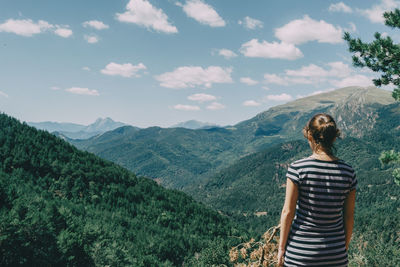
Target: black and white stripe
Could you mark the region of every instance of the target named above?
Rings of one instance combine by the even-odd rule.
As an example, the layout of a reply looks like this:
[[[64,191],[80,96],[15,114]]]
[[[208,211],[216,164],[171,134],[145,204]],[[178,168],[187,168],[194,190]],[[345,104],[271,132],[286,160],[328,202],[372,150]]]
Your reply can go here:
[[[357,181],[355,173],[352,167],[342,160],[330,161],[319,160],[309,157],[294,162],[288,167],[287,177],[297,185],[299,190],[299,195],[296,207],[296,214],[291,228],[286,247],[284,266],[347,266],[348,263],[347,252],[345,248],[345,236],[343,224],[343,205],[347,194],[357,186]]]

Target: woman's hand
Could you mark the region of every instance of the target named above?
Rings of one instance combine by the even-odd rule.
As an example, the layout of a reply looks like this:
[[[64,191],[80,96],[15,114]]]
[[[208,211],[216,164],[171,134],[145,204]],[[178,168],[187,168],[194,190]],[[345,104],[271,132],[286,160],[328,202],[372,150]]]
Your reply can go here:
[[[277,266],[283,266],[284,259],[284,255],[285,251],[284,249],[279,249],[278,252],[278,262]]]

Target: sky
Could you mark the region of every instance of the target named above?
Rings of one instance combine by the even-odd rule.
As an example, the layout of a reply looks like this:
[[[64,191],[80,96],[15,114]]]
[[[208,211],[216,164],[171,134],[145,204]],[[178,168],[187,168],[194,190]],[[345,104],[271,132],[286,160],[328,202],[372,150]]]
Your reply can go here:
[[[38,122],[43,121],[70,122],[88,125],[103,116],[139,127],[159,126],[164,127],[192,119],[223,125],[232,125],[250,118],[271,107],[303,97],[348,86],[369,86],[375,74],[368,70],[353,67],[347,44],[341,39],[345,31],[370,42],[377,31],[391,36],[396,42],[400,41],[399,32],[384,25],[382,12],[400,7],[400,1],[386,0],[321,1],[317,0],[298,1],[234,0],[87,0],[83,1],[39,0],[0,0],[0,111],[24,121]]]

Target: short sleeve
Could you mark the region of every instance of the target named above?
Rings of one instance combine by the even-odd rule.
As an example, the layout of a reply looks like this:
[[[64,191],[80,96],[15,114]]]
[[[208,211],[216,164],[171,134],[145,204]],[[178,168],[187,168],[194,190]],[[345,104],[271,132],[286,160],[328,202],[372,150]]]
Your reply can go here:
[[[298,185],[300,184],[300,178],[299,174],[298,169],[292,166],[292,164],[290,164],[288,168],[288,170],[286,176],[289,179],[293,182]]]
[[[350,187],[350,191],[355,190],[356,188],[358,183],[355,171],[353,171],[352,180],[351,186]]]

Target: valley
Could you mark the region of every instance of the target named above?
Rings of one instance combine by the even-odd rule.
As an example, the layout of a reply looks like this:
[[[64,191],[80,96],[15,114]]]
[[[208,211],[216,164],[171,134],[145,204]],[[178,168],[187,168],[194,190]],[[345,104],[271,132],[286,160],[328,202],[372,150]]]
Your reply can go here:
[[[128,191],[116,191],[118,204],[119,209],[126,210],[122,214],[129,211],[130,202],[139,200],[143,215],[141,220],[154,222],[154,227],[167,227],[156,234],[165,238],[165,231],[173,235],[181,235],[180,239],[195,235],[207,244],[200,259],[190,258],[200,248],[194,244],[187,250],[189,239],[182,248],[186,256],[178,257],[180,262],[207,262],[210,251],[219,251],[216,261],[224,261],[228,247],[238,241],[227,237],[234,232],[242,237],[249,236],[258,237],[268,228],[278,224],[284,197],[287,166],[290,162],[309,155],[310,149],[301,134],[301,129],[312,115],[318,112],[325,112],[335,115],[343,137],[337,141],[337,155],[355,167],[359,181],[353,245],[350,251],[350,263],[375,266],[382,263],[386,266],[394,266],[399,260],[399,234],[396,230],[400,224],[400,187],[395,184],[391,175],[394,165],[382,165],[379,160],[380,151],[393,149],[400,151],[400,104],[392,99],[389,92],[373,87],[350,87],[296,100],[270,109],[233,126],[199,129],[150,127],[143,129],[128,126],[124,126],[87,139],[65,139],[73,145],[129,169],[138,175],[134,183],[144,184],[132,197]],[[99,200],[95,197],[105,193],[90,193],[93,181],[86,179],[80,185],[76,182],[68,188],[63,180],[52,180],[48,177],[42,181],[37,190],[49,187],[61,197],[62,202],[80,198],[83,205],[90,205],[95,208]],[[203,237],[197,233],[188,234],[185,224],[193,224],[189,228],[204,231],[193,225],[201,221],[196,217],[190,222],[180,219],[193,211],[183,206],[190,202],[201,203],[197,209],[202,215],[209,206],[210,218],[219,222],[207,221],[207,227],[219,225],[224,229]],[[173,259],[153,251],[148,255],[157,255],[157,259],[151,260],[177,264]],[[185,193],[163,189],[148,179],[148,177],[168,188],[179,189],[194,198],[185,200]],[[146,251],[136,254],[147,262]],[[131,229],[135,223],[129,222],[122,227]],[[111,177],[106,172],[93,177]],[[110,180],[101,180],[108,189]],[[151,191],[154,198],[143,197]],[[144,231],[146,242],[152,243]],[[90,199],[81,198],[89,192]],[[5,175],[14,173],[6,168]],[[174,194],[182,195],[175,201]],[[165,197],[163,191],[173,195]],[[153,213],[155,209],[159,211],[159,216]],[[93,257],[91,253],[86,251],[88,257]],[[109,205],[116,202],[105,201]],[[98,220],[96,216],[90,220]],[[114,212],[112,207],[110,215]]]
[[[165,187],[185,190],[186,187],[205,179],[217,171],[229,166],[242,157],[269,147],[275,144],[302,138],[301,130],[309,118],[314,114],[320,112],[327,112],[337,117],[338,125],[344,136],[361,137],[373,128],[377,120],[376,110],[384,105],[395,103],[390,92],[374,87],[347,87],[324,93],[299,99],[288,103],[273,107],[248,120],[243,121],[232,126],[203,129],[168,128],[152,127],[141,129],[128,126],[121,128],[84,140],[66,139],[72,144],[81,149],[92,152],[101,157],[117,163],[138,174],[157,179]]]

